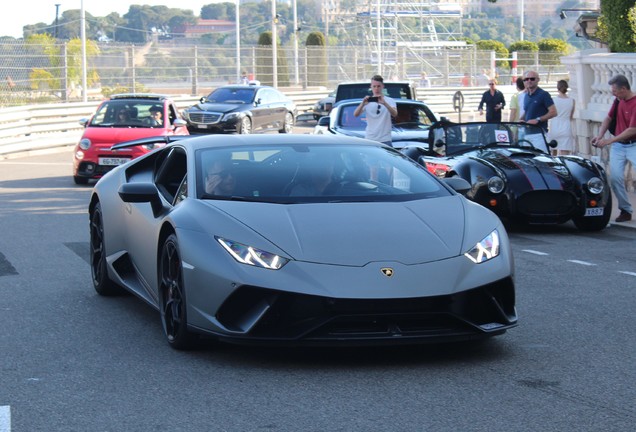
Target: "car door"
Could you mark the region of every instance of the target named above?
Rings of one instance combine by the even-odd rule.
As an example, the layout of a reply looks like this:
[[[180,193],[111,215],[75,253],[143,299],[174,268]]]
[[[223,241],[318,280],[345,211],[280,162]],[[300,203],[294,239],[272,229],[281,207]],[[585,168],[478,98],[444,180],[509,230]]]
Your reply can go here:
[[[127,203],[126,210],[128,221],[126,225],[128,229],[126,234],[127,250],[132,261],[143,281],[144,295],[157,302],[157,246],[157,240],[165,214],[157,216],[154,212],[150,203],[143,202],[141,203]],[[187,172],[187,161],[186,150],[179,146],[173,146],[160,150],[153,169],[152,179],[164,201],[164,205],[171,209],[177,198],[180,187]],[[144,182],[151,179],[144,178],[139,180]]]
[[[271,107],[272,97],[270,90],[266,88],[259,89],[255,97],[255,106],[253,110],[253,130],[257,130],[269,129],[273,120]]]
[[[284,94],[279,91],[275,89],[269,89],[270,95],[270,106],[272,122],[273,126],[277,130],[282,128],[284,124],[286,115],[288,111],[287,105],[288,99]]]

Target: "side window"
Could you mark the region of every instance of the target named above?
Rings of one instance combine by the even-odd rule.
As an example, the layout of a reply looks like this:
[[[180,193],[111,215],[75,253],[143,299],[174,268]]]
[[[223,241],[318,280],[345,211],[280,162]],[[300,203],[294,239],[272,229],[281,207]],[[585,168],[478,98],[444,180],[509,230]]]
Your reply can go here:
[[[158,167],[155,174],[155,183],[159,191],[169,203],[173,203],[182,184],[187,172],[187,159],[185,149],[178,147],[172,147],[168,155]]]
[[[169,124],[172,125],[177,118],[176,110],[173,104],[171,104],[168,106],[169,118]]]
[[[187,198],[187,175],[185,175],[177,191],[176,196],[175,196],[173,205],[175,206]]]

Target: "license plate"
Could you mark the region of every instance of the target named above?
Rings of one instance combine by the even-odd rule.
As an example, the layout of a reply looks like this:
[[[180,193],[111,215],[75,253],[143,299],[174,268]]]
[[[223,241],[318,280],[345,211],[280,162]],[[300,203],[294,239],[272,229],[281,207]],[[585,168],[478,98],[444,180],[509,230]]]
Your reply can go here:
[[[127,158],[103,157],[100,157],[99,160],[99,164],[105,166],[114,166],[121,165],[128,162],[131,159]]]
[[[211,127],[209,125],[201,124],[197,124],[196,126],[201,129],[206,129]]]
[[[603,207],[599,207],[597,208],[586,208],[585,216],[602,216],[604,213],[604,209]]]

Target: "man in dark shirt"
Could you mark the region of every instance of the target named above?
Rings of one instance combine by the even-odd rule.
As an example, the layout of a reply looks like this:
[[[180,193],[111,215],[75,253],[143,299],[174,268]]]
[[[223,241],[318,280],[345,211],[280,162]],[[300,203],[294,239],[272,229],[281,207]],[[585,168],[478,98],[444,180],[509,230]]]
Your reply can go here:
[[[550,94],[538,86],[539,80],[539,74],[535,71],[527,71],[524,76],[524,83],[526,90],[526,95],[524,98],[524,113],[521,120],[533,125],[540,125],[546,133],[548,129],[548,120],[556,116],[557,111],[552,98]]]
[[[492,79],[488,81],[489,88],[490,89],[483,93],[482,98],[479,104],[478,109],[481,115],[483,115],[483,106],[485,103],[486,109],[486,122],[501,122],[502,116],[502,110],[505,105],[505,99],[503,93],[496,89],[496,82]]]

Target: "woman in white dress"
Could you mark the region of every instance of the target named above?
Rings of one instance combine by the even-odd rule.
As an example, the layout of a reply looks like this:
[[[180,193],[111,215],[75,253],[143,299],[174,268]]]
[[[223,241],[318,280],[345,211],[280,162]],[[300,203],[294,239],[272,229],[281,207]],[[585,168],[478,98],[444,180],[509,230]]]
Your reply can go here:
[[[560,79],[557,83],[558,96],[553,99],[557,112],[557,116],[553,118],[549,121],[549,125],[548,140],[556,140],[558,144],[557,151],[553,149],[553,154],[557,155],[568,155],[572,153],[574,149],[574,137],[572,129],[572,121],[575,108],[575,101],[567,95],[568,87],[567,81]]]

